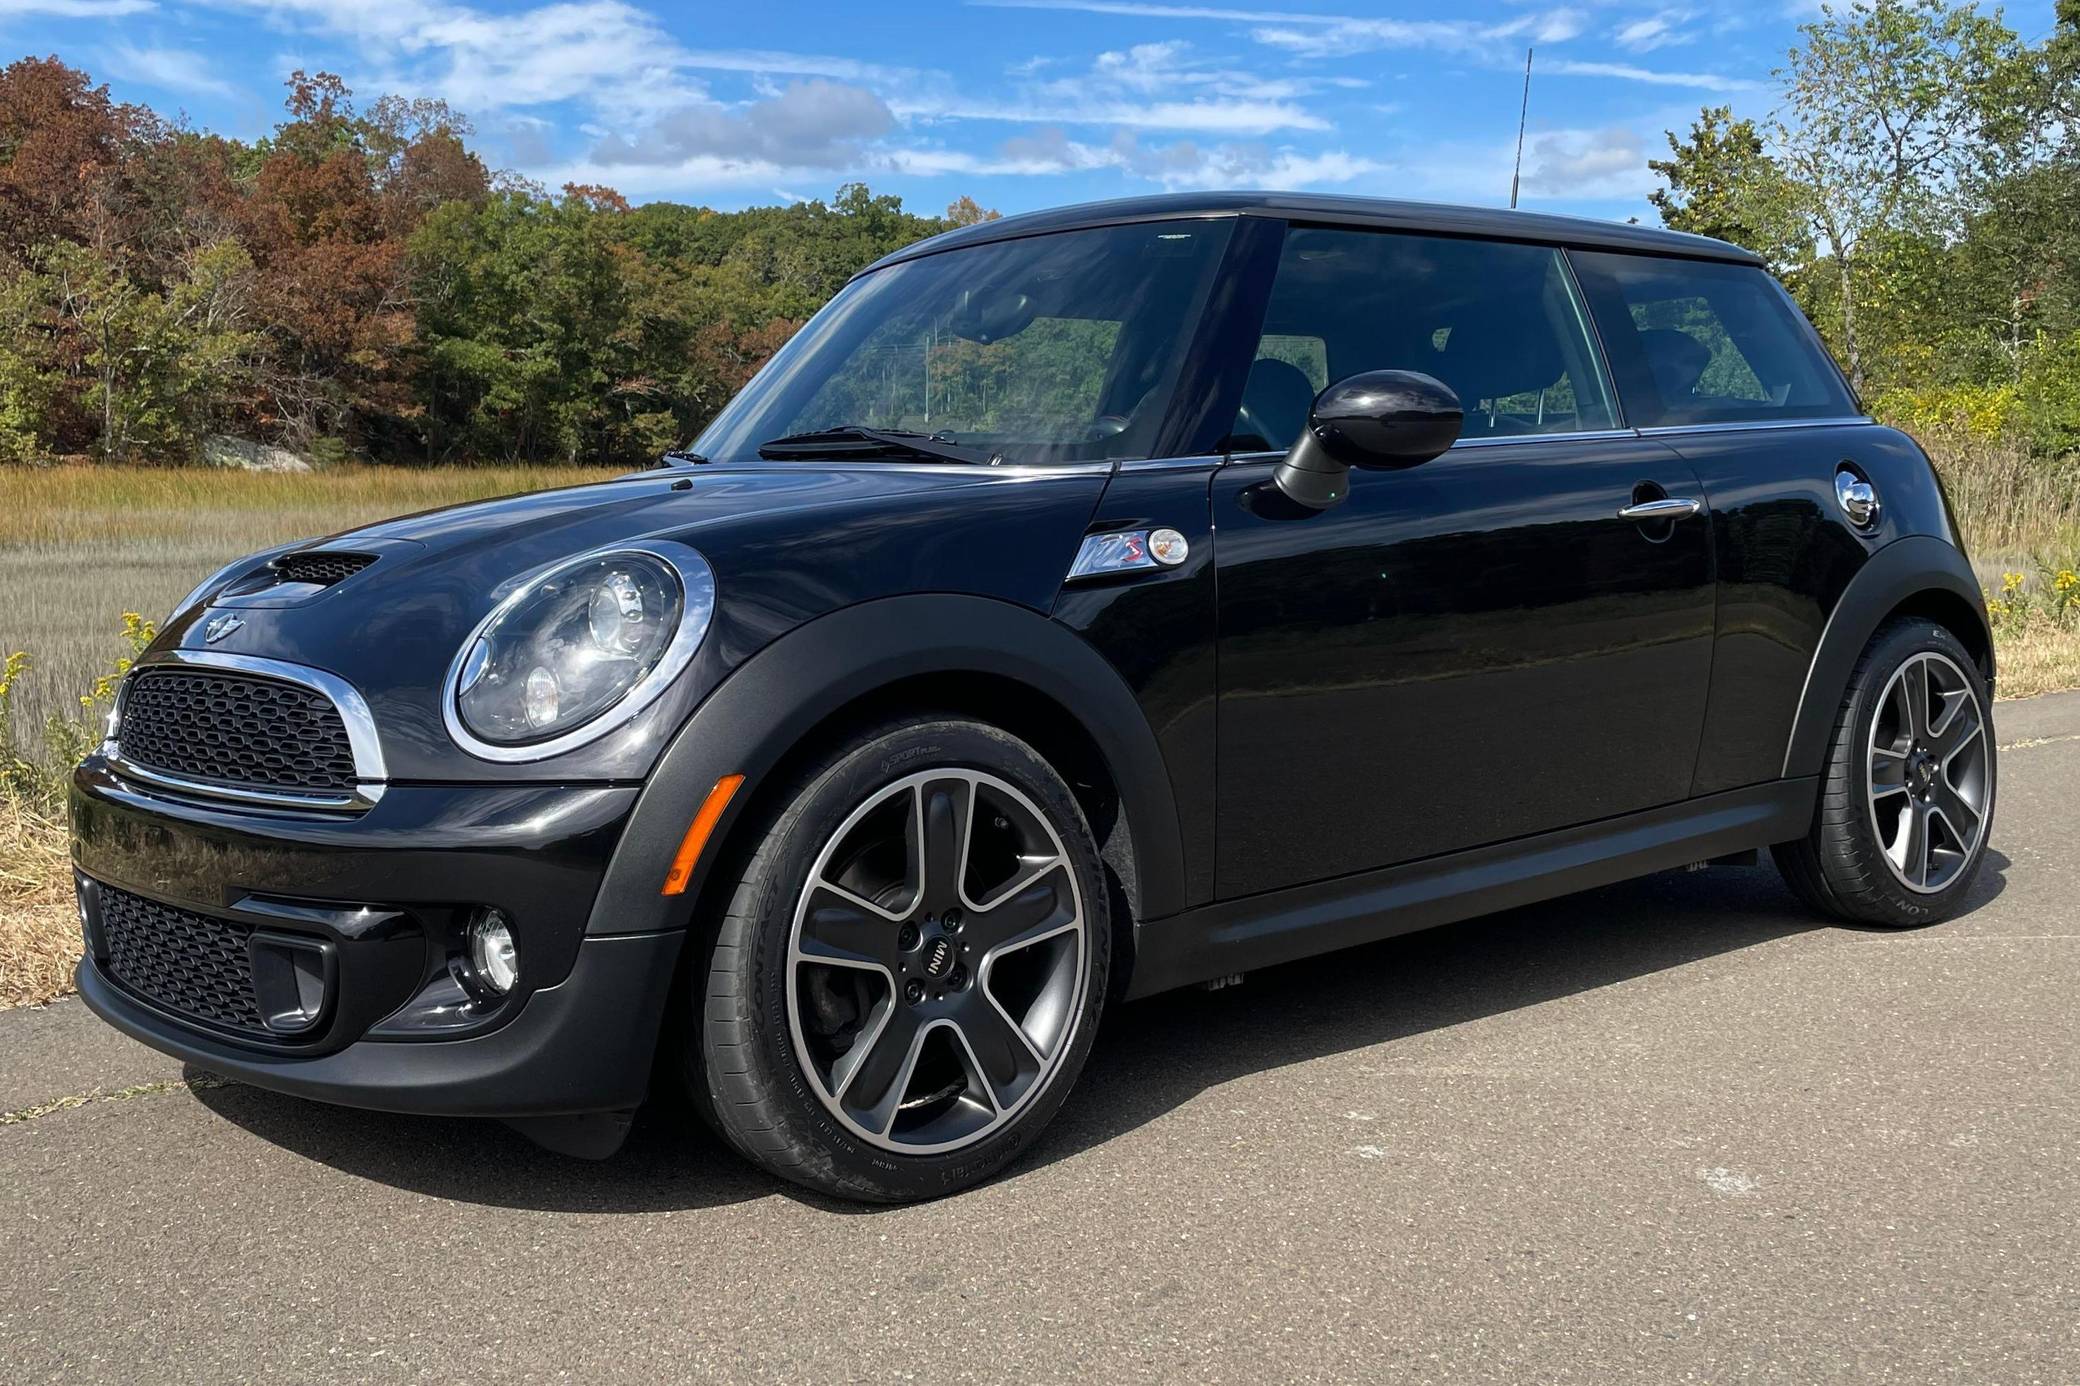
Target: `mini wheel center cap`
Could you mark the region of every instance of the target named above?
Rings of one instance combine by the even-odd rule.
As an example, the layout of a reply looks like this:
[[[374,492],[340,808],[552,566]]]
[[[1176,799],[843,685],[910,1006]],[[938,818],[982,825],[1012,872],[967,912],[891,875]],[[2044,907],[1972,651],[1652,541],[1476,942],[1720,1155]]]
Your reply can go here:
[[[943,979],[951,972],[956,962],[957,950],[951,940],[940,935],[927,943],[924,950],[924,970],[926,975],[934,980]]]

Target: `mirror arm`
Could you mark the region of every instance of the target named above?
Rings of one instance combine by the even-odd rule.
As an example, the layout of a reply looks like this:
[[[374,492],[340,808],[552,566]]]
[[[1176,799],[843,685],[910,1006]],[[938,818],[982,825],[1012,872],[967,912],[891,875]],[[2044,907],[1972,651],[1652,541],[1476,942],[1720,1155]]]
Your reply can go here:
[[[1302,429],[1299,437],[1275,468],[1271,478],[1278,490],[1295,503],[1315,511],[1325,511],[1342,502],[1349,488],[1349,466],[1334,458],[1309,427]]]

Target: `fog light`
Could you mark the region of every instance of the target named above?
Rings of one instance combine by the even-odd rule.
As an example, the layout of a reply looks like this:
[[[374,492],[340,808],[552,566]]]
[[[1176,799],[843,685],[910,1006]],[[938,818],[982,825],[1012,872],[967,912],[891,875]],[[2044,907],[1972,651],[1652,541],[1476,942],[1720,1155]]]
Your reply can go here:
[[[508,918],[498,909],[487,908],[478,911],[472,921],[469,932],[469,947],[471,966],[476,978],[492,991],[503,994],[509,991],[517,979],[517,953]]]

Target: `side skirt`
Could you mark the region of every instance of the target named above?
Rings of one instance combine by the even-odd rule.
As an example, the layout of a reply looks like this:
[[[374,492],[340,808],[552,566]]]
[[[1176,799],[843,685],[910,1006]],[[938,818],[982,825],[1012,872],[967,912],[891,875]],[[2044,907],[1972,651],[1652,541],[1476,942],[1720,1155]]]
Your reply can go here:
[[[1816,777],[1775,781],[1589,824],[1299,887],[1217,903],[1142,924],[1137,929],[1135,970],[1126,996],[1137,997],[1378,940],[1797,838],[1808,830],[1815,809]]]

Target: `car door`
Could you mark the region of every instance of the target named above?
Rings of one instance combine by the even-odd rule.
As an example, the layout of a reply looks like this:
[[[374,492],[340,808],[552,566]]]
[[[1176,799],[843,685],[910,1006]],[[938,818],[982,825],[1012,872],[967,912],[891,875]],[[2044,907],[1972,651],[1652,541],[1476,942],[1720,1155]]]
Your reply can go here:
[[[1217,536],[1218,750],[1218,893],[1228,899],[1628,813],[1687,797],[1704,715],[1714,632],[1711,540],[1702,487],[1667,446],[1622,430],[1579,296],[1561,253],[1553,248],[1342,229],[1289,229],[1231,446],[1243,450],[1213,479],[1212,508]],[[1320,512],[1281,503],[1269,481],[1275,460],[1304,422],[1306,401],[1328,380],[1371,369],[1421,369],[1455,388],[1467,413],[1460,443],[1438,458],[1405,471],[1354,469],[1344,502]],[[1637,519],[1620,512],[1653,499],[1693,502],[1690,513]]]

